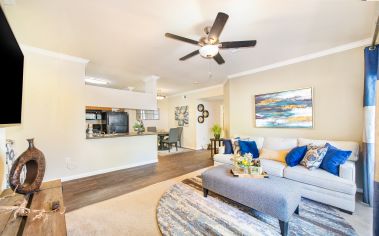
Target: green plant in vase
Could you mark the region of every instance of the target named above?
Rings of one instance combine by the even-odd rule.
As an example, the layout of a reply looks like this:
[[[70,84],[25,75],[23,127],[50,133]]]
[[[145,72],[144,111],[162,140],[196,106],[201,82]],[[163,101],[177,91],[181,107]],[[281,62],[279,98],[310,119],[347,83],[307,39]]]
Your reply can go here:
[[[244,170],[244,173],[251,173],[251,169],[250,168],[252,165],[253,161],[253,157],[251,153],[247,153],[242,156],[239,157],[237,162],[238,166]]]
[[[231,160],[233,161],[233,164],[235,167],[243,169],[244,173],[249,174],[255,174],[259,175],[263,172],[260,161],[258,158],[253,158],[252,154],[251,153],[247,153],[243,155],[244,156],[238,155],[234,156]]]
[[[137,121],[133,126],[134,131],[138,133],[139,134],[140,134],[145,131],[144,125],[142,121]]]
[[[220,139],[221,134],[222,130],[221,126],[218,124],[214,124],[212,128],[211,129],[211,130],[214,135],[215,139]]]

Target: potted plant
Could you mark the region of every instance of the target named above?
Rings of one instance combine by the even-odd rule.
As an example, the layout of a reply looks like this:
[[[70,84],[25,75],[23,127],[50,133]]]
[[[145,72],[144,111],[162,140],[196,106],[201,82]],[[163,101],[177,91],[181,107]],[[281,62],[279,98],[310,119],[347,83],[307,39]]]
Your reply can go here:
[[[214,135],[215,139],[220,139],[221,134],[222,130],[221,126],[218,124],[214,124],[212,128],[211,129],[211,130]]]
[[[133,126],[134,131],[138,133],[136,134],[140,134],[145,131],[144,125],[143,125],[142,121],[137,121]]]

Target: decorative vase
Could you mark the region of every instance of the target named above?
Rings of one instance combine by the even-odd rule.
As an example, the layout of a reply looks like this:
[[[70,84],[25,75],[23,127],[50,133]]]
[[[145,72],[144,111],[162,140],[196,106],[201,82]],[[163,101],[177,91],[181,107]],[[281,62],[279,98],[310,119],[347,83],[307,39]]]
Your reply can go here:
[[[33,192],[38,191],[42,183],[46,167],[44,154],[34,146],[34,139],[27,139],[29,145],[28,149],[19,156],[15,161],[12,166],[9,176],[9,181],[11,189],[16,191],[18,193],[24,194],[28,194]],[[26,174],[25,179],[23,183],[21,183],[20,177],[22,170],[25,165],[26,169]]]
[[[214,134],[214,136],[216,140],[220,139],[220,134]]]
[[[262,167],[252,166],[251,169],[251,173],[254,174],[261,175],[263,171]]]

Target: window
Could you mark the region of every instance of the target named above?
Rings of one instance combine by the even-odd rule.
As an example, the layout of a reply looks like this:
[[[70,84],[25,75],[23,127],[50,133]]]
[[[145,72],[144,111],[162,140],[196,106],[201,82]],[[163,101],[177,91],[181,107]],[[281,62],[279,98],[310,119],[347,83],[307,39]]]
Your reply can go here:
[[[136,115],[137,120],[159,120],[160,118],[159,113],[159,109],[157,110],[137,110]]]

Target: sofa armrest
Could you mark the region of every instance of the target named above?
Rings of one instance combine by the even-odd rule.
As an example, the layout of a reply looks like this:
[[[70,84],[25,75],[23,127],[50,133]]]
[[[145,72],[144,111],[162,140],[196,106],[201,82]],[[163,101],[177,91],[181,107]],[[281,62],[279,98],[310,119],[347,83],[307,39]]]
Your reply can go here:
[[[339,176],[344,179],[351,181],[355,183],[355,163],[351,161],[345,161],[347,162],[341,165],[340,164],[339,171]]]

